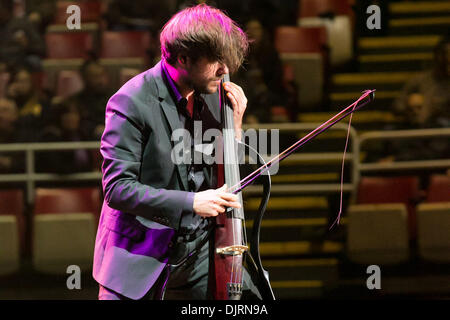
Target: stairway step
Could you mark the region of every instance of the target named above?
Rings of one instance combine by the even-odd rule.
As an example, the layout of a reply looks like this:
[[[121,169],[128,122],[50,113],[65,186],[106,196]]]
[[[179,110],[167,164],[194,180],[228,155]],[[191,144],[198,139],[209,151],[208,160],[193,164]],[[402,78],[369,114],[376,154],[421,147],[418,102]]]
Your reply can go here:
[[[260,250],[261,256],[267,257],[280,256],[292,256],[318,254],[337,254],[343,251],[344,246],[342,243],[333,241],[325,241],[321,243],[316,243],[309,241],[286,241],[282,242],[260,242]]]
[[[394,18],[389,21],[389,35],[409,35],[440,34],[445,35],[450,25],[450,15],[448,16],[426,17],[398,18]]]
[[[376,72],[396,70],[397,71],[414,71],[418,72],[430,68],[432,65],[433,57],[433,53],[429,52],[408,52],[410,53],[378,54],[362,55],[357,58],[360,65],[359,72]]]
[[[328,221],[325,217],[321,218],[301,218],[279,219],[266,219],[262,221],[261,228],[269,228],[292,227],[316,226],[325,226]],[[253,226],[253,220],[247,220],[245,226],[249,228]]]
[[[267,210],[273,210],[296,209],[306,209],[310,208],[319,209],[327,209],[328,205],[326,197],[272,197],[267,207]],[[245,205],[245,210],[257,210],[259,205],[260,200],[258,199],[250,198]]]
[[[450,13],[450,2],[446,1],[416,1],[412,2],[398,2],[389,4],[389,10],[390,14],[394,15],[405,14],[413,14],[436,13],[442,13],[446,12]]]
[[[387,83],[398,84],[402,84],[409,79],[414,76],[418,74],[417,72],[375,72],[371,73],[349,73],[337,74],[332,76],[332,81],[335,86],[340,86],[364,84],[380,84]]]
[[[379,37],[373,38],[367,37],[359,39],[358,44],[359,49],[368,49],[391,48],[407,48],[424,47],[431,48],[435,46],[443,37],[439,35],[414,35],[412,36],[399,36]]]
[[[366,111],[369,112],[379,112],[390,113],[390,109],[392,105],[393,100],[399,95],[400,91],[387,91],[377,90],[375,94],[375,100],[367,107],[377,111]],[[353,97],[356,92],[335,92],[330,94],[332,110],[338,110],[342,108],[343,104],[347,101],[349,97]],[[377,117],[368,121],[371,122],[377,121],[380,122],[393,123],[399,121],[393,116],[384,116],[382,117]],[[365,111],[358,111],[354,116],[354,117],[364,112]],[[352,124],[358,124],[361,121],[356,121],[356,123],[352,122]]]
[[[360,55],[357,60],[361,63],[370,63],[391,62],[395,62],[395,63],[407,61],[429,61],[433,59],[433,55],[430,51],[430,53],[408,53],[386,54],[380,54]]]

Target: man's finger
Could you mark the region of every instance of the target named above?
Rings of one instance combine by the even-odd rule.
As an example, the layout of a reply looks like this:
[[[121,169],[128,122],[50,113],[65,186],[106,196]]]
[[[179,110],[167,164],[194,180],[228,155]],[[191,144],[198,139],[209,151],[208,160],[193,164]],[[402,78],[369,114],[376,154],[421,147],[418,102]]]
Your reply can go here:
[[[223,199],[229,201],[238,201],[238,196],[233,194],[234,193],[225,192],[222,192],[218,193],[218,196]]]
[[[225,208],[219,205],[215,204],[212,205],[212,206],[214,210],[218,213],[223,213],[225,212]]]

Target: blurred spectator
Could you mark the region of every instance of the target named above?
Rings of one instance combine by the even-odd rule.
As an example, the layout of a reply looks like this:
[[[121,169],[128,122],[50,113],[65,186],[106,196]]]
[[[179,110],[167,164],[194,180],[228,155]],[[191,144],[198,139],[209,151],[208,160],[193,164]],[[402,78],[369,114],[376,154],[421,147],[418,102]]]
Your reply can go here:
[[[26,12],[28,19],[42,35],[45,34],[46,28],[49,24],[51,24],[54,18],[56,11],[56,0],[26,0]]]
[[[418,129],[450,127],[450,58],[449,54],[450,44],[448,39],[444,39],[435,47],[433,68],[413,78],[405,84],[401,94],[394,103],[394,111],[403,122],[395,129]],[[390,142],[374,143],[368,146],[366,162],[384,162],[441,159],[450,158],[450,139],[446,137],[402,139]],[[389,126],[387,130],[393,130]]]
[[[105,110],[107,102],[113,93],[109,85],[109,81],[106,69],[97,60],[87,60],[80,69],[80,73],[83,79],[84,87],[80,92],[72,96],[71,98],[77,100],[77,102],[80,107],[81,116],[87,127],[91,138],[95,140],[100,138],[104,128]]]
[[[0,64],[5,64],[10,67],[25,66],[34,70],[39,70],[41,67],[41,59],[45,54],[45,42],[33,25],[26,17],[12,17],[12,0],[0,0]]]
[[[137,0],[132,1],[126,0],[112,0],[108,5],[107,12],[105,13],[105,17],[107,24],[109,30],[119,31],[126,30],[148,30],[154,32],[160,30],[164,22],[168,20],[175,9],[175,1],[159,1]]]
[[[43,126],[49,111],[48,104],[49,106],[49,99],[34,85],[32,73],[25,68],[19,68],[13,72],[7,88],[7,96],[15,100],[18,108],[19,117],[32,117],[36,127],[38,128]]]
[[[247,59],[243,66],[232,78],[234,82],[241,86],[246,94],[248,101],[248,105],[244,121],[248,123],[278,121],[290,121],[296,108],[293,104],[288,105],[290,95],[285,88],[283,84],[283,69],[281,61],[268,33],[259,20],[251,19],[246,23],[246,31],[251,41]],[[286,112],[280,112],[281,108],[286,108]],[[272,109],[276,113],[272,115]]]
[[[29,142],[33,140],[32,138],[37,132],[31,128],[33,127],[32,118],[28,117],[19,118],[17,106],[14,100],[7,98],[0,98],[0,144],[14,143]],[[25,164],[25,158],[23,152],[0,152],[0,173],[13,173],[24,172]]]
[[[394,109],[397,114],[405,121],[406,128],[450,127],[450,43],[448,39],[443,39],[436,47],[434,51],[434,60],[432,69],[423,73],[407,82],[402,91],[399,97],[395,102]]]
[[[91,139],[83,123],[81,116],[80,107],[77,100],[73,99],[68,99],[60,104],[55,106],[53,110],[55,121],[52,125],[47,126],[43,131],[40,138],[41,142],[63,142],[86,141]],[[73,150],[53,152],[42,152],[38,154],[37,161],[37,169],[41,172],[70,173],[92,171],[92,160],[90,152],[86,150],[80,149],[78,150]]]

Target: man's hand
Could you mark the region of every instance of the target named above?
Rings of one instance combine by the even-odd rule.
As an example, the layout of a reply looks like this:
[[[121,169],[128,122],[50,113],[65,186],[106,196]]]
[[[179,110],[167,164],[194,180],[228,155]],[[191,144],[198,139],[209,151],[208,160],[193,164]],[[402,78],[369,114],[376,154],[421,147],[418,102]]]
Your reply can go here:
[[[241,141],[242,129],[242,121],[245,110],[247,106],[247,99],[242,88],[239,86],[231,82],[225,82],[223,85],[225,90],[227,91],[227,96],[231,103],[233,108],[234,124],[234,129],[236,134],[236,138]]]
[[[196,193],[194,197],[193,209],[196,214],[204,218],[216,216],[221,213],[225,213],[226,207],[240,208],[241,206],[238,200],[238,196],[227,192],[227,186],[225,185],[220,188],[216,189],[211,189],[204,191]]]

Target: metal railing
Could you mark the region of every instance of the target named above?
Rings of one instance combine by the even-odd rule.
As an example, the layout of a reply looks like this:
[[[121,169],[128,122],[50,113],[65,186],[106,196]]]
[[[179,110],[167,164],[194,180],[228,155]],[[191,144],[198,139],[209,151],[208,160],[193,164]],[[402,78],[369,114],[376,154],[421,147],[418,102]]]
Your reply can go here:
[[[338,193],[341,189],[341,183],[331,184],[303,184],[277,184],[272,186],[272,193],[276,194],[315,193]],[[351,150],[347,150],[345,161],[352,163],[352,169],[349,183],[344,183],[342,188],[344,192],[349,192],[354,194],[359,178],[359,173],[357,169],[360,156],[359,140],[356,130],[351,126],[349,139],[351,144]],[[272,124],[243,125],[244,130],[249,128],[256,129],[276,129],[282,132],[297,132],[312,131],[323,123],[281,123],[276,125]],[[341,162],[343,157],[343,152],[336,152],[304,153],[301,148],[283,161],[310,161],[327,159],[332,161]],[[247,194],[260,194],[262,190],[261,186],[254,185],[247,187],[243,192]],[[328,129],[331,131],[342,131],[346,133],[348,129],[348,125],[338,123]],[[281,161],[281,166],[284,164]]]
[[[369,163],[358,163],[358,168],[356,169],[360,172],[372,172],[377,171],[381,172],[385,171],[416,170],[442,168],[450,168],[450,159],[436,159],[434,160],[422,160],[400,161],[387,162]],[[428,138],[450,136],[450,128],[436,128],[434,129],[399,130],[369,132],[359,135],[359,144],[361,149],[368,142],[376,140],[392,140],[405,139]]]
[[[37,173],[35,166],[36,152],[84,149],[95,149],[99,150],[101,142],[95,141],[89,142],[68,142],[34,143],[0,144],[0,154],[4,152],[25,152],[25,173],[0,174],[0,182],[23,182],[26,186],[27,203],[32,204],[34,200],[35,190],[37,182],[87,181],[101,181],[101,172],[97,171],[68,174],[42,173]],[[272,187],[272,192],[285,194],[302,193],[334,193],[340,191],[340,184],[289,184],[283,185],[277,184]],[[355,129],[350,127],[350,138],[352,142],[352,151],[348,151],[346,155],[346,162],[352,162],[352,175],[351,182],[344,184],[343,188],[344,192],[354,192],[359,177],[359,173],[356,169],[359,158],[359,148],[358,137]],[[277,124],[275,128],[273,124],[260,124],[251,126],[244,126],[243,130],[251,128],[256,130],[261,129],[276,129],[282,132],[299,132],[315,129],[321,123],[285,123],[281,124]],[[310,161],[327,159],[338,162],[342,158],[343,153],[302,153],[301,148],[297,153],[290,156],[284,161]],[[263,187],[256,185],[245,188],[244,192],[248,194],[258,194]],[[346,132],[349,126],[338,123],[328,130],[341,130]]]
[[[351,126],[350,133],[351,150],[347,150],[345,161],[351,164],[350,182],[344,183],[343,190],[355,197],[360,177],[364,172],[373,172],[396,171],[408,169],[423,169],[450,168],[450,159],[406,161],[396,161],[388,163],[360,163],[360,148],[369,141],[380,140],[427,138],[450,136],[450,128],[413,130],[381,131],[368,132],[358,135],[356,130]],[[22,182],[26,185],[27,203],[32,204],[34,200],[36,182],[89,181],[100,181],[102,176],[100,171],[66,174],[44,173],[36,173],[35,166],[35,152],[86,149],[100,149],[100,141],[91,142],[73,142],[37,143],[0,144],[0,154],[4,152],[25,152],[25,173],[0,174],[0,182]],[[301,184],[276,184],[272,186],[272,194],[339,193],[342,185],[329,183],[325,184],[303,183]],[[342,160],[343,152],[327,152],[305,153],[300,149],[280,164],[291,161],[297,162],[321,160],[326,159],[338,163]],[[244,129],[276,129],[282,132],[302,132],[315,129],[321,123],[282,123],[277,125],[272,124],[244,125]],[[251,185],[243,191],[247,194],[259,194],[263,188],[258,185]],[[328,130],[347,131],[349,126],[338,123]]]
[[[45,151],[58,151],[84,149],[95,149],[99,150],[101,142],[94,141],[90,142],[67,142],[33,143],[0,144],[0,154],[3,152],[25,152],[25,173],[20,173],[0,174],[0,182],[24,182],[26,185],[27,204],[31,204],[34,200],[36,182],[51,181],[57,182],[64,181],[96,181],[101,180],[101,171],[95,171],[82,173],[66,174],[42,173],[36,173],[35,166],[35,153]]]

